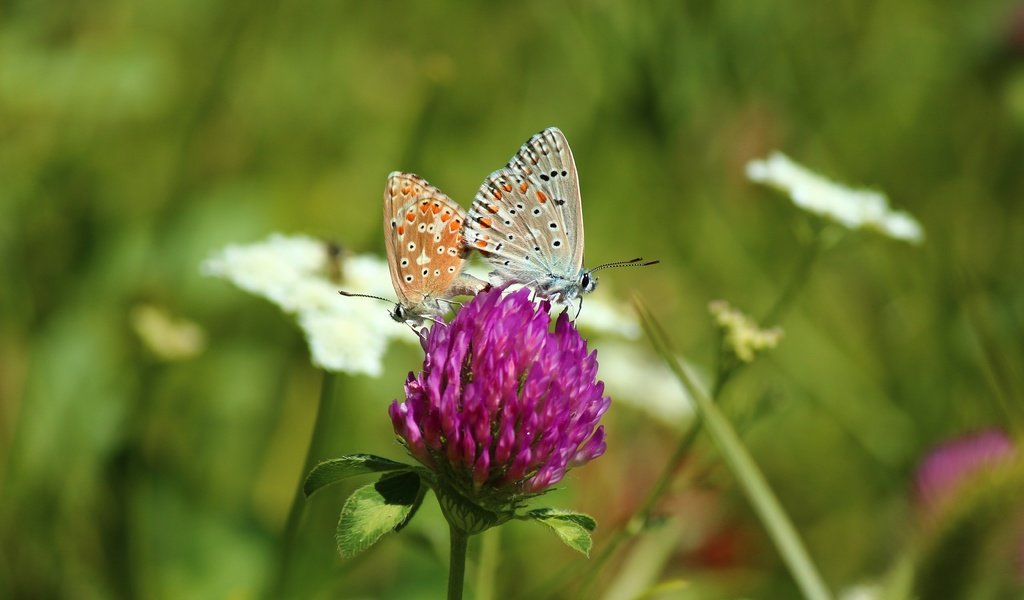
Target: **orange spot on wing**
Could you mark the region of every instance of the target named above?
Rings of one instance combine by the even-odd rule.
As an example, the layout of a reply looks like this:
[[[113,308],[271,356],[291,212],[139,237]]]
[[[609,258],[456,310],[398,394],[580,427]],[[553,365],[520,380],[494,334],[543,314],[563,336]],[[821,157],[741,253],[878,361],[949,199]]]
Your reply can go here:
[[[440,220],[443,222],[447,222],[453,216],[449,213],[446,213],[441,215]]]
[[[429,201],[422,201],[420,204],[420,208],[421,212],[425,213],[428,211],[429,207]]]
[[[548,199],[546,195],[543,191],[538,190],[536,193],[537,199],[541,204],[546,203]]]
[[[513,188],[514,187],[510,184],[507,183],[502,186],[505,191],[508,192],[512,192]]]
[[[407,221],[411,223],[415,221],[415,213],[413,212],[409,212],[411,213],[407,213],[405,217]]]
[[[490,191],[492,191],[492,195],[493,195],[495,199],[500,200],[502,199],[502,195],[500,191],[496,189],[494,189]]]
[[[521,193],[525,193],[529,187],[528,183],[524,181],[524,182],[521,183],[519,188]]]
[[[457,220],[453,220],[449,225],[449,231],[454,233],[459,231],[460,229],[460,222]]]
[[[482,227],[486,228],[490,228],[492,223],[490,219],[481,217],[478,221]]]
[[[488,205],[487,207],[488,211],[494,214],[498,213],[499,211],[499,206],[495,205]]]
[[[441,208],[440,204],[438,202],[434,202],[431,209],[433,214],[437,214],[440,212]]]
[[[404,225],[399,225],[397,229],[397,232],[399,236],[404,235],[405,228]]]
[[[483,240],[476,240],[475,245],[479,248],[486,248],[487,246],[487,242]]]

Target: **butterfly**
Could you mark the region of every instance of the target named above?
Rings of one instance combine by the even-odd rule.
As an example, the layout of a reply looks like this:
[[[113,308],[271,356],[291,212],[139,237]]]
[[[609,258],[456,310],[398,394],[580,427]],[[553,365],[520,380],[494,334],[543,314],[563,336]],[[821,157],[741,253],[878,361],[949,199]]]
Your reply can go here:
[[[384,195],[384,230],[386,250],[391,279],[399,300],[389,315],[397,322],[405,322],[415,329],[428,321],[441,322],[453,296],[472,295],[486,286],[485,282],[462,272],[467,252],[462,243],[462,229],[466,218],[464,210],[444,193],[421,177],[410,173],[392,172],[388,177]],[[346,296],[367,296],[342,292]]]
[[[565,305],[596,288],[598,281],[594,273],[603,268],[622,266],[645,266],[659,261],[641,263],[642,258],[605,264],[588,270],[583,267],[584,233],[581,198],[576,166],[568,143],[559,128],[550,127],[532,136],[504,167],[495,171],[485,179],[474,199],[465,227],[464,244],[484,255],[494,269],[491,275],[505,282],[521,283],[533,288],[537,297]]]

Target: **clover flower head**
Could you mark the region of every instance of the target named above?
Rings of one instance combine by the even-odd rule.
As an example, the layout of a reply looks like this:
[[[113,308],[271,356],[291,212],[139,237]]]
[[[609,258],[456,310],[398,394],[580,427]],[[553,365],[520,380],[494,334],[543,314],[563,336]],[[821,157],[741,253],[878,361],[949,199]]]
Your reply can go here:
[[[892,210],[885,195],[874,190],[852,189],[832,181],[804,167],[780,152],[774,152],[766,158],[750,161],[746,166],[747,177],[752,181],[773,187],[788,194],[795,205],[802,209],[852,229],[873,229],[891,238],[919,244],[925,237],[919,222],[906,212]]]
[[[267,240],[247,245],[230,245],[210,256],[200,267],[203,274],[228,280],[239,288],[271,301],[288,314],[295,316],[307,339],[314,365],[327,370],[378,376],[382,373],[382,358],[390,340],[397,337],[413,339],[404,328],[395,326],[382,306],[373,302],[339,297],[338,290],[343,288],[352,292],[384,296],[392,294],[388,266],[382,259],[369,255],[350,255],[339,258],[327,243],[307,236],[273,234]]]
[[[389,407],[394,429],[412,455],[462,494],[488,508],[506,508],[521,496],[538,493],[561,480],[570,468],[581,465],[603,454],[606,447],[604,429],[597,423],[610,404],[602,382],[596,380],[597,368],[596,352],[588,353],[587,345],[565,312],[559,315],[552,330],[547,302],[533,303],[526,288],[509,293],[500,287],[477,294],[449,324],[436,323],[423,340],[426,353],[422,372],[407,379],[405,402],[396,401]]]
[[[929,508],[934,508],[953,496],[961,485],[972,476],[1013,457],[1015,453],[1013,441],[1001,430],[993,428],[941,443],[928,453],[918,466],[915,478],[916,492],[922,504]]]
[[[764,330],[752,319],[723,300],[716,300],[709,303],[709,310],[719,328],[723,330],[726,347],[741,361],[748,363],[753,361],[757,353],[777,346],[783,335],[783,331],[779,326]]]

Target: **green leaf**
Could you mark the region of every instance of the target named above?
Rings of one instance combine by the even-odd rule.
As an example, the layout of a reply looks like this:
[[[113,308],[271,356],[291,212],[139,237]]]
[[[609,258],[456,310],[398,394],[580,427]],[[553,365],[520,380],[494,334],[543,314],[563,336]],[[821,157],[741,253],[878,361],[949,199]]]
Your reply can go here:
[[[529,511],[526,515],[549,527],[570,547],[589,557],[592,541],[590,534],[597,526],[596,522],[590,515],[559,509],[543,508]]]
[[[336,533],[336,540],[339,553],[346,558],[354,557],[375,543],[385,534],[405,526],[422,501],[425,487],[417,473],[411,471],[392,475],[385,475],[375,483],[359,488],[349,497],[341,511]]]
[[[423,484],[421,479],[417,478],[420,480],[420,484],[417,493],[410,506],[409,512],[402,522],[395,526],[394,532],[400,532],[412,519],[418,511],[422,504],[429,486]]]
[[[320,488],[357,475],[380,472],[412,471],[417,467],[381,457],[368,454],[353,454],[321,462],[310,472],[305,481],[303,487],[304,494],[307,498]]]

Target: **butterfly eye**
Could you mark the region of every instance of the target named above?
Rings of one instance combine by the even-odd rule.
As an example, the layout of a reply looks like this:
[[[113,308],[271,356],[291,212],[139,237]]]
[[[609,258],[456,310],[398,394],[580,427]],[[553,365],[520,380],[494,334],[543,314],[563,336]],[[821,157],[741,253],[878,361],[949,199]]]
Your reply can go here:
[[[597,278],[593,276],[588,272],[584,272],[581,277],[580,282],[580,287],[583,293],[587,293],[591,292],[596,288],[597,284]]]

